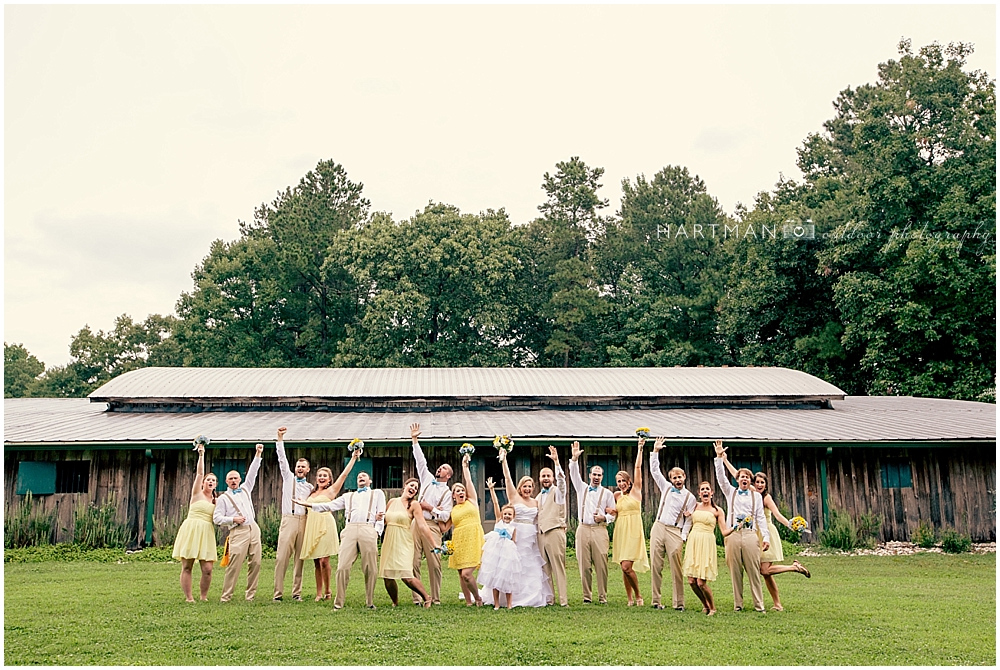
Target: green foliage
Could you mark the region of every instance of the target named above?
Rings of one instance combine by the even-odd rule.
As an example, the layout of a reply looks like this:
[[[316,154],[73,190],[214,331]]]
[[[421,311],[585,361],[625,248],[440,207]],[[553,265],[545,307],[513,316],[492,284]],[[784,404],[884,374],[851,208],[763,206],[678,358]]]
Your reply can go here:
[[[47,512],[43,511],[35,505],[32,494],[29,492],[5,513],[4,526],[4,544],[5,550],[42,545],[47,545],[54,541],[57,528],[57,515],[54,509]]]
[[[88,549],[119,548],[124,548],[130,545],[134,538],[133,534],[126,524],[117,520],[117,506],[115,497],[113,493],[101,506],[80,503],[74,511],[74,543]]]
[[[784,547],[788,543],[796,543],[800,541],[802,533],[791,529],[782,524],[776,523],[775,525],[778,531],[780,539],[785,541]],[[789,507],[782,500],[775,498],[779,511],[785,518],[791,520],[793,516]]]
[[[967,535],[963,534],[952,528],[945,528],[941,534],[941,544],[944,551],[950,553],[966,553],[970,551],[972,546],[971,538]]]
[[[882,521],[881,517],[875,511],[869,511],[859,516],[857,520],[857,546],[869,548],[876,546]]]
[[[175,540],[180,527],[187,515],[187,505],[182,507],[178,516],[168,517],[158,517],[154,518],[154,542],[157,547],[171,547]]]
[[[262,508],[257,515],[257,522],[261,532],[261,539],[262,547],[267,547],[273,550],[277,549],[278,538],[281,520],[281,511],[279,505],[271,504]]]
[[[28,389],[45,370],[45,366],[21,344],[8,345],[5,341],[4,346],[4,398],[23,397],[28,396]]]
[[[126,563],[160,563],[175,562],[172,558],[172,547],[149,547],[133,552],[124,551],[120,548],[87,548],[79,544],[61,543],[40,545],[4,551],[4,563],[32,563],[82,561],[84,562],[121,564]]]
[[[857,530],[853,520],[848,513],[831,507],[829,514],[829,522],[820,535],[820,542],[822,546],[847,551],[854,549],[857,545]]]
[[[937,541],[937,536],[933,526],[925,520],[921,520],[912,534],[911,541],[918,546],[925,549],[934,547]]]

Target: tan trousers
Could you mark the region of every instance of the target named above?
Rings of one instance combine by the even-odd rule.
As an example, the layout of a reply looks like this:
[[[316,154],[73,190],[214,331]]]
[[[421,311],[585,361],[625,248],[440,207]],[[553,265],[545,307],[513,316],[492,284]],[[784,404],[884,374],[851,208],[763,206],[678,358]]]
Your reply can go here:
[[[228,602],[232,597],[244,560],[249,559],[249,568],[247,586],[245,596],[246,600],[253,600],[257,588],[262,556],[261,538],[259,526],[254,522],[248,522],[232,528],[229,533],[230,551],[231,558],[230,563],[225,569],[221,602]]]
[[[273,598],[282,598],[285,578],[289,561],[294,557],[293,564],[293,586],[292,593],[293,597],[300,597],[301,591],[304,561],[300,556],[305,527],[306,515],[283,514],[280,522],[276,559]]]
[[[414,540],[414,548],[413,573],[416,580],[421,580],[421,558],[426,557],[428,565],[428,591],[432,602],[440,604],[440,590],[442,578],[441,556],[432,550],[441,545],[442,535],[436,521],[426,521],[434,540],[433,545],[419,529],[416,523],[411,524]],[[416,592],[412,592],[414,604],[422,604],[422,600]]]
[[[336,576],[337,588],[334,605],[338,609],[344,606],[351,570],[360,553],[366,589],[366,606],[372,606],[377,578],[378,533],[370,523],[348,523],[341,534]]]
[[[743,608],[743,569],[748,573],[754,609],[758,611],[764,611],[764,605],[762,587],[762,578],[760,572],[760,544],[755,530],[738,530],[729,535],[725,540],[726,562],[729,568],[734,592],[734,607],[738,610]]]
[[[581,576],[583,595],[584,601],[592,601],[592,581],[591,568],[596,575],[599,602],[606,603],[607,599],[608,567],[608,551],[610,543],[606,525],[581,525],[576,530],[576,550]]]
[[[538,542],[544,565],[545,571],[559,595],[560,605],[568,605],[565,562],[566,558],[566,528],[556,528],[546,532],[538,534]]]
[[[652,526],[650,532],[651,592],[653,605],[661,605],[661,596],[662,574],[665,562],[669,562],[669,567],[672,579],[672,608],[684,608],[684,577],[682,572],[683,552],[683,543],[681,539],[681,529],[655,521]]]

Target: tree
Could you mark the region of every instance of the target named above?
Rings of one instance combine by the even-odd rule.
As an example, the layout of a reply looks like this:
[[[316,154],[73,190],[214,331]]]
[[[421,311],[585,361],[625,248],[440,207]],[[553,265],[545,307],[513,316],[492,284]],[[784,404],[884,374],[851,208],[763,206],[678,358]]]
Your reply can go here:
[[[489,210],[479,215],[463,214],[454,206],[430,203],[422,212],[404,222],[396,223],[386,214],[377,215],[359,229],[341,232],[330,249],[327,264],[344,268],[358,287],[361,314],[356,322],[348,326],[348,336],[341,342],[333,364],[340,366],[479,366],[490,367],[523,364],[529,355],[523,344],[520,274],[517,241],[505,212]]]
[[[5,398],[15,398],[26,397],[31,386],[45,370],[44,364],[27,350],[22,344],[16,344],[8,345],[5,341],[4,346],[4,362]]]

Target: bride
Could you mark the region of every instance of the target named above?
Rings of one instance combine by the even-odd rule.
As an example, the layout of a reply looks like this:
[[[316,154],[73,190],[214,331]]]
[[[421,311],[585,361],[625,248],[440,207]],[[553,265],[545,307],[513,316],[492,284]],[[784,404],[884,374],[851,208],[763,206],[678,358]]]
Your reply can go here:
[[[521,566],[521,572],[517,588],[512,595],[512,607],[543,607],[554,598],[551,583],[543,568],[542,558],[537,542],[537,532],[536,519],[538,512],[538,503],[531,497],[534,490],[534,480],[529,476],[522,477],[515,489],[507,461],[507,451],[502,449],[499,452],[505,480],[508,503],[513,505],[515,512],[514,524],[517,530],[516,544]],[[482,589],[480,593],[485,604],[493,604],[492,589]]]

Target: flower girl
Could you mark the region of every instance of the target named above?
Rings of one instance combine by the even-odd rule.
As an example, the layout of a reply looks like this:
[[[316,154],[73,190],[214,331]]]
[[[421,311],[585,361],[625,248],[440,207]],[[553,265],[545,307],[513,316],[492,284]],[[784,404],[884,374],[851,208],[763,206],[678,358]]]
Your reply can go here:
[[[494,611],[500,608],[500,594],[504,594],[508,609],[512,609],[512,595],[521,572],[521,564],[516,545],[516,528],[513,522],[515,511],[511,504],[500,508],[496,494],[494,481],[490,479],[486,482],[490,491],[494,510],[500,509],[500,520],[495,525],[494,530],[486,534],[478,580],[484,587],[493,589]]]

